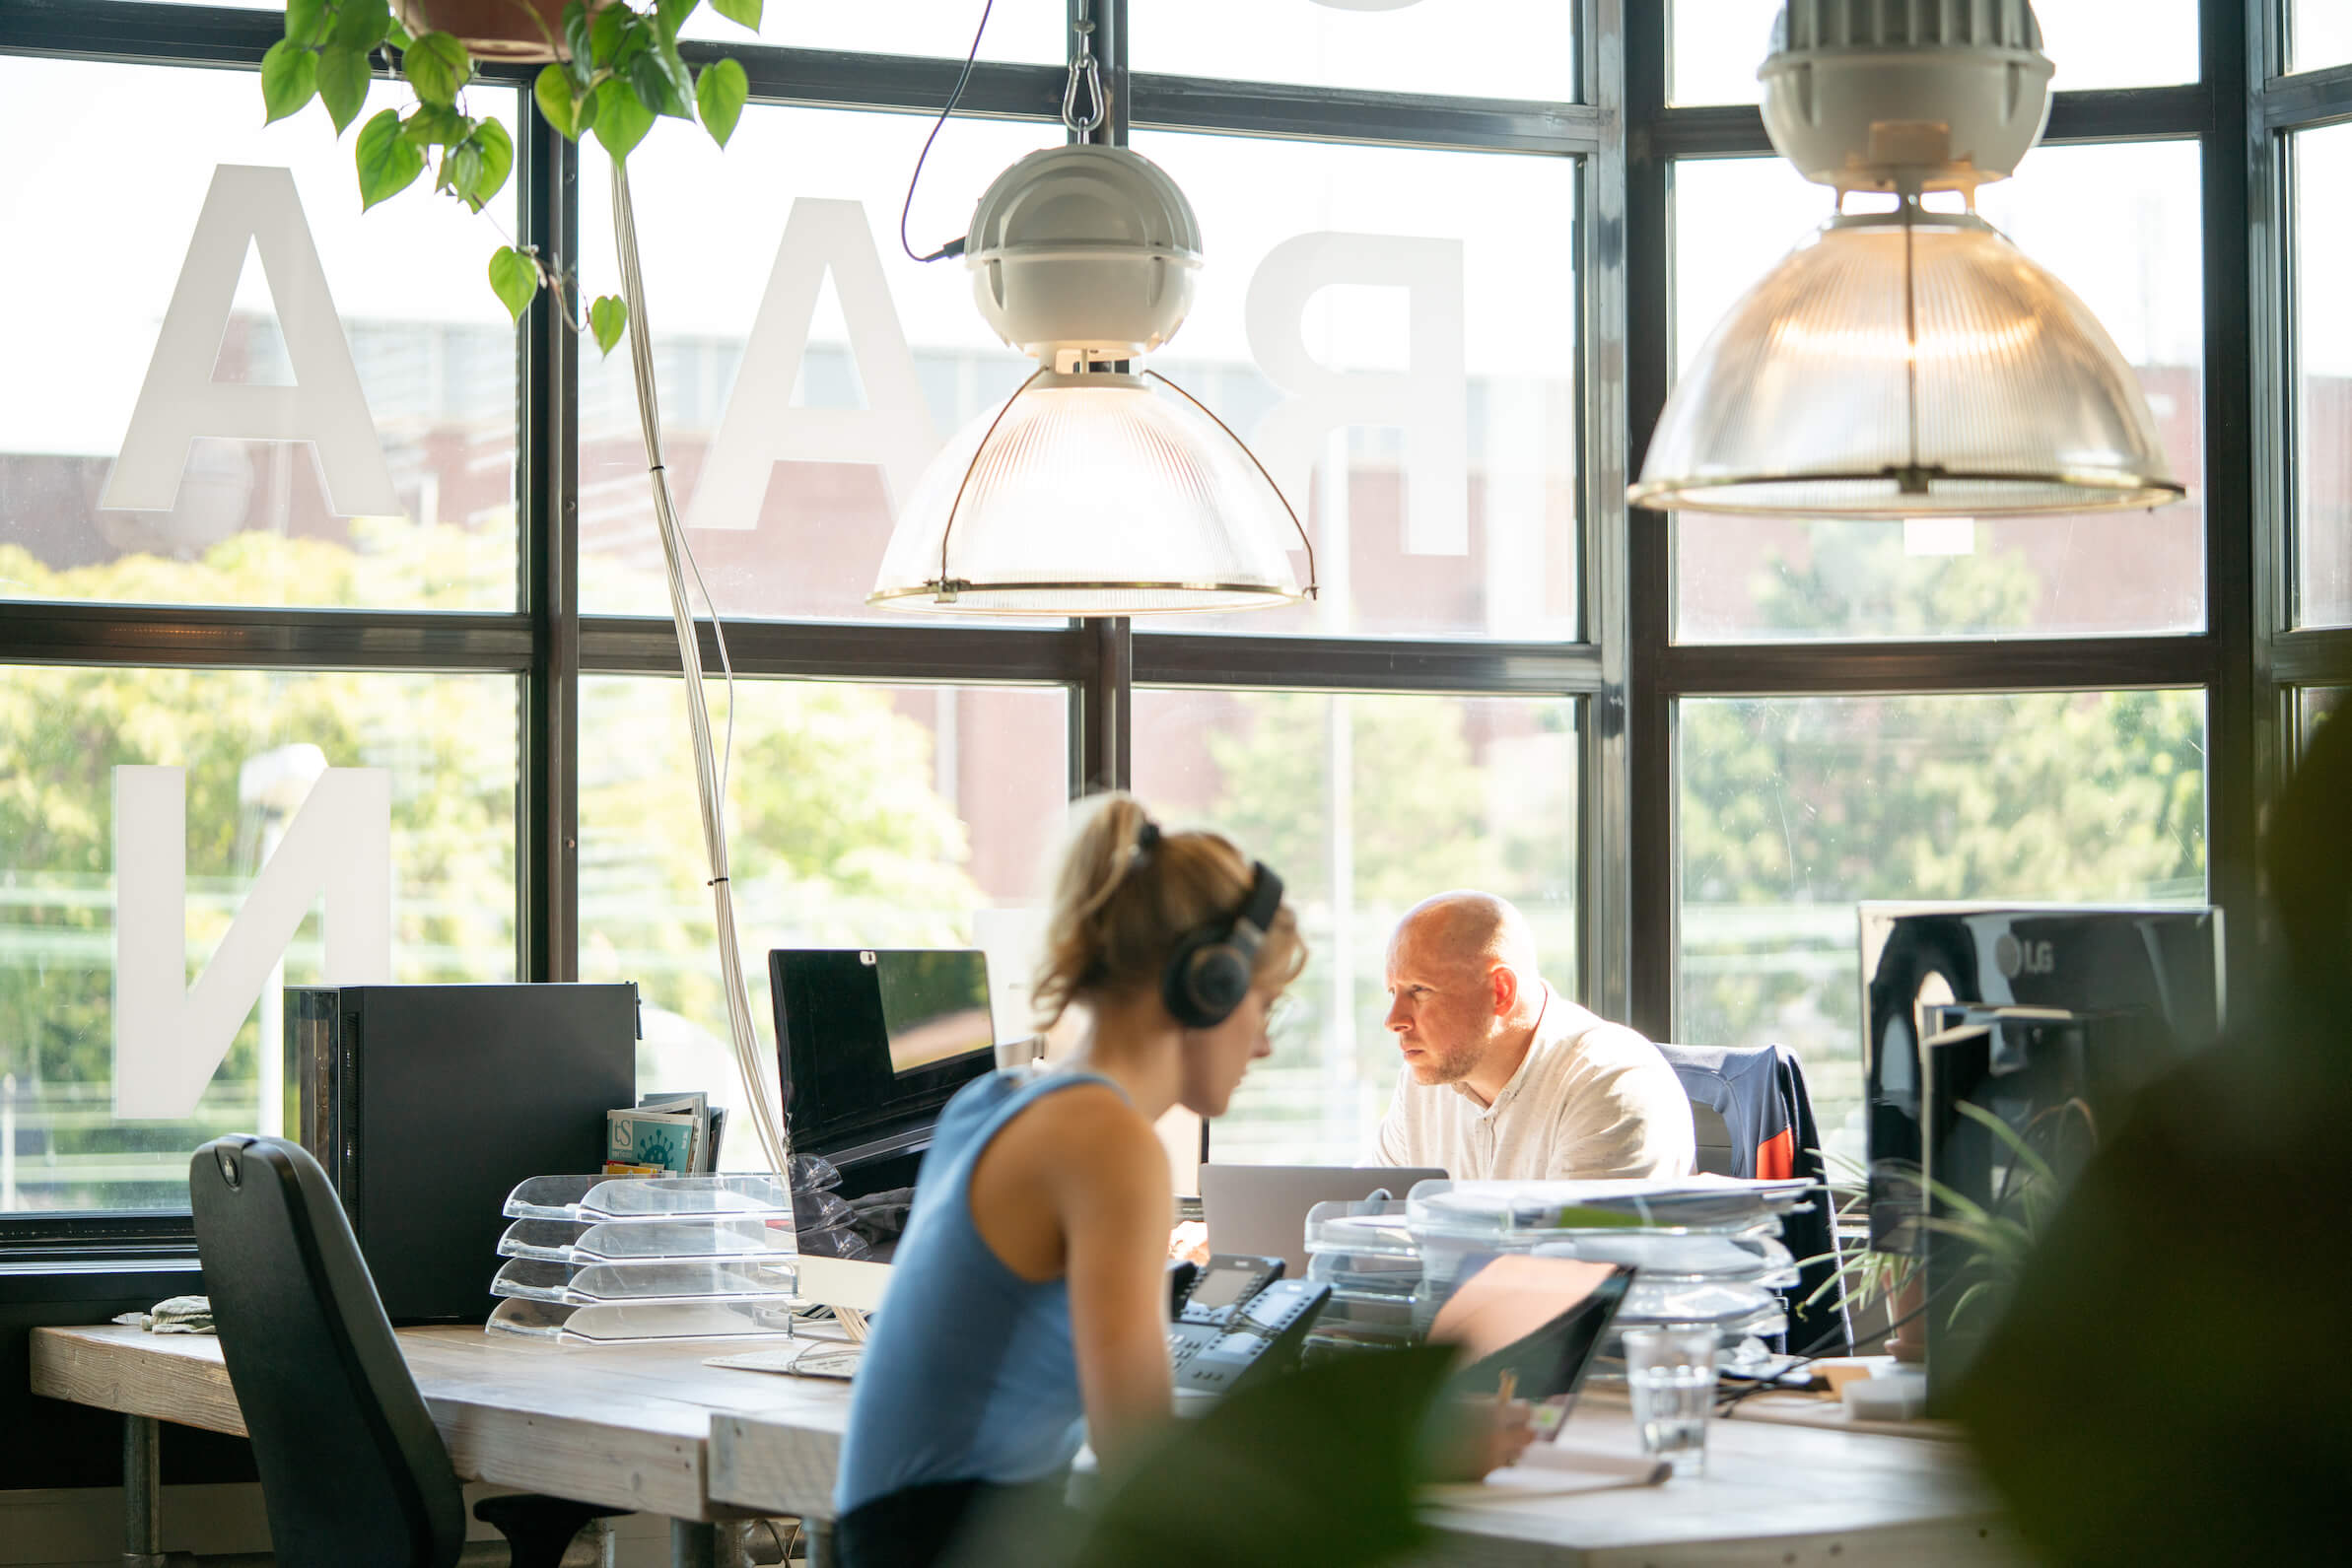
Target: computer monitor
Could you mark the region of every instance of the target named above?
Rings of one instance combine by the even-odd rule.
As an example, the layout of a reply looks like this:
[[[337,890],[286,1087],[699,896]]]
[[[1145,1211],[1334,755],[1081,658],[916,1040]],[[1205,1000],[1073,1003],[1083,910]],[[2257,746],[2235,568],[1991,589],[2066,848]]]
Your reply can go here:
[[[1948,1022],[1941,1009],[1971,1005],[2051,1008],[2071,1014],[2143,1014],[2160,1026],[2137,1037],[2159,1053],[2204,1043],[2219,1032],[2224,1006],[2220,911],[2207,907],[1864,903],[1858,906],[1862,985],[1863,1065],[1872,1247],[1884,1252],[1919,1251],[1925,1074],[1919,1042]]]
[[[959,1088],[996,1065],[986,958],[978,950],[780,949],[769,954],[785,1115],[796,1151],[824,1156],[842,1169],[844,1196],[912,1185],[938,1112]]]

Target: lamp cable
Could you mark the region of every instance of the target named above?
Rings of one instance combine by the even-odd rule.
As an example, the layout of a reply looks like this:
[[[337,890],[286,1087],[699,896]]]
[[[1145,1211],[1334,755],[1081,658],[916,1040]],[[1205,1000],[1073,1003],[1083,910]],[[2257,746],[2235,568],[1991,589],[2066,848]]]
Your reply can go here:
[[[908,232],[912,202],[928,154],[960,99],[971,76],[995,0],[986,0],[968,56],[946,102],[934,123],[915,164],[902,207],[900,234],[902,248],[911,260],[924,263],[960,256],[965,251],[965,238],[958,238],[927,255],[913,250]]]
[[[726,802],[734,701],[731,665],[716,606],[686,541],[672,499],[662,449],[657,386],[633,208],[625,163],[616,159],[611,165],[611,197],[633,373],[656,516],[662,545],[690,731],[731,1044],[763,1156],[780,1179],[790,1183],[790,1149],[778,1109],[781,1094],[771,1097],[766,1063],[753,1023],[740,955],[726,847]],[[694,612],[686,584],[689,575],[709,610],[727,691],[727,738],[725,764],[715,752]]]

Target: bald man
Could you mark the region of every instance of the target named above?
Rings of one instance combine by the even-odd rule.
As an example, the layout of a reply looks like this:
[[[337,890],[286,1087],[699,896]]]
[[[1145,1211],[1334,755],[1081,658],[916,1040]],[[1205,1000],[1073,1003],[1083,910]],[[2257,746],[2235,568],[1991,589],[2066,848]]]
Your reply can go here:
[[[1408,912],[1387,947],[1386,984],[1392,1002],[1386,1022],[1405,1059],[1394,1102],[1377,1134],[1377,1163],[1443,1168],[1456,1179],[1685,1177],[1695,1170],[1695,1139],[1689,1100],[1672,1069],[1651,1042],[1559,996],[1539,976],[1534,937],[1521,914],[1504,900],[1478,891],[1438,894]]]

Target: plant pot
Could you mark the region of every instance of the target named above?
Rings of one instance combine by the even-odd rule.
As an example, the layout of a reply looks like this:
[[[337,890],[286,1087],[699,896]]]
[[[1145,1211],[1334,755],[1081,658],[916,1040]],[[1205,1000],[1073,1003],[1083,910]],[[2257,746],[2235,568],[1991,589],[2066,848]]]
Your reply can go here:
[[[394,13],[413,35],[438,31],[455,35],[475,58],[514,62],[544,62],[569,56],[560,46],[565,0],[391,0]],[[588,0],[590,11],[599,9],[604,0]],[[560,41],[555,49],[549,46],[550,35]]]
[[[1894,1297],[1890,1310],[1892,1316],[1900,1325],[1888,1342],[1887,1349],[1900,1364],[1917,1364],[1925,1361],[1930,1330],[1928,1316],[1922,1309],[1925,1303],[1925,1268],[1920,1268],[1912,1273]]]

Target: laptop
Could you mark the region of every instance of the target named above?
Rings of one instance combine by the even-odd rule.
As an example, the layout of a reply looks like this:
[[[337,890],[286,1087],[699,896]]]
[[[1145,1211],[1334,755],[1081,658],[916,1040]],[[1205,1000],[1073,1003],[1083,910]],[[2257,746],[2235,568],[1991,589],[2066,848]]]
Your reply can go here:
[[[1309,1211],[1319,1202],[1342,1200],[1360,1201],[1380,1191],[1401,1201],[1419,1181],[1447,1179],[1443,1169],[1404,1167],[1350,1167],[1207,1164],[1200,1167],[1200,1190],[1210,1250],[1214,1254],[1284,1259],[1287,1277],[1298,1278],[1306,1274],[1305,1222]]]
[[[1440,1306],[1429,1329],[1429,1339],[1461,1345],[1467,1362],[1449,1381],[1458,1394],[1494,1392],[1503,1373],[1509,1372],[1518,1396],[1538,1402],[1576,1392],[1635,1274],[1631,1266],[1511,1254],[1475,1259],[1453,1294]]]

